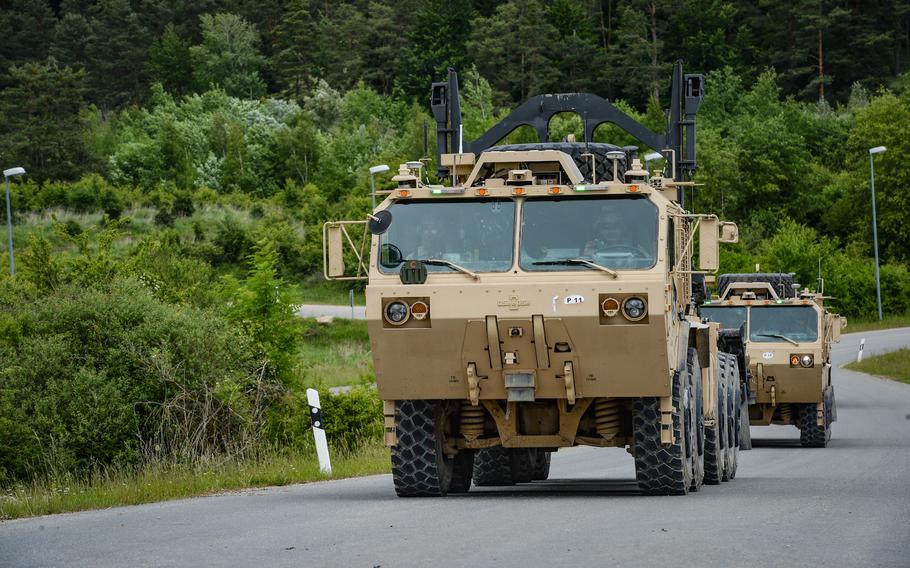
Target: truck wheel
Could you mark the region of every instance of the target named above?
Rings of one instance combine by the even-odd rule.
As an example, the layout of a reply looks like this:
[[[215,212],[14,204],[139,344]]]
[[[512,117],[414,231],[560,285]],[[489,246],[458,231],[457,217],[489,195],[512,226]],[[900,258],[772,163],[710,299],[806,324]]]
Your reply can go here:
[[[700,422],[695,415],[697,405],[696,396],[700,396],[700,370],[697,385],[693,378],[694,374],[681,369],[674,374],[672,389],[672,404],[674,408],[672,416],[673,443],[665,445],[661,443],[660,397],[645,397],[635,402],[633,422],[635,449],[636,478],[640,491],[647,495],[686,495],[696,484],[698,453],[698,436],[696,431]]]
[[[391,449],[392,474],[396,492],[399,497],[424,496],[441,496],[447,493],[451,484],[455,460],[447,457],[443,451],[444,425],[444,408],[440,402],[425,400],[402,400],[396,402],[396,424],[397,442]]]
[[[831,436],[830,423],[826,415],[825,423],[822,427],[817,424],[817,413],[815,404],[806,404],[800,406],[798,413],[798,426],[800,430],[800,442],[803,447],[823,448],[827,446]]]
[[[508,449],[499,446],[478,450],[474,460],[473,469],[473,478],[475,486],[510,486],[515,484],[512,474],[512,456]]]
[[[551,457],[551,451],[538,450],[537,461],[532,480],[538,481],[547,480],[549,476]]]
[[[462,450],[454,457],[452,480],[448,491],[450,494],[459,493],[467,493],[471,486],[475,456],[475,450]]]
[[[727,390],[725,421],[725,434],[724,438],[725,446],[724,473],[722,481],[729,481],[735,478],[738,466],[739,446],[739,437],[738,433],[740,420],[738,414],[740,396],[739,387],[739,372],[737,359],[731,355],[723,354],[727,361],[726,368]]]
[[[751,450],[752,446],[750,426],[748,392],[741,382],[739,383],[740,397],[737,403],[740,407],[738,413],[739,420],[738,435],[738,441],[740,450]],[[751,380],[751,372],[747,368],[746,373],[746,383]]]
[[[726,391],[724,378],[726,374],[726,360],[721,353],[718,357],[717,373],[718,377],[715,421],[713,426],[705,425],[705,453],[704,457],[705,469],[704,484],[716,485],[721,482],[724,474],[725,466],[724,462],[725,456],[723,435],[725,426],[726,404],[725,406]]]

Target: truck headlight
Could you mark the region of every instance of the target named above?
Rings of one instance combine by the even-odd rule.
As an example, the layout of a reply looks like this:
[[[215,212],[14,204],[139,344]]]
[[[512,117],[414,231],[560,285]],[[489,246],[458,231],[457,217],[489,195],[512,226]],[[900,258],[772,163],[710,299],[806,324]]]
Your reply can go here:
[[[811,354],[790,354],[790,367],[792,368],[797,367],[810,368],[814,366],[814,356]]]
[[[399,301],[395,301],[388,304],[385,309],[384,314],[387,321],[391,324],[396,326],[404,324],[408,319],[410,315],[410,311],[408,307],[405,303]]]
[[[638,321],[644,318],[647,314],[647,306],[645,300],[639,297],[633,296],[625,300],[622,306],[623,315],[630,321]]]

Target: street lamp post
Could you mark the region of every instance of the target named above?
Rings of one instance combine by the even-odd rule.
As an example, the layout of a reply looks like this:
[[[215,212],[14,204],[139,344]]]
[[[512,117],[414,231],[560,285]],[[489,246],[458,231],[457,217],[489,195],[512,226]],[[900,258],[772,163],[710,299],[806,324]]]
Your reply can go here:
[[[15,167],[3,171],[6,188],[6,207],[8,230],[8,243],[10,262],[10,274],[15,275],[13,246],[10,197],[10,191],[9,178],[12,177],[20,176],[26,173],[23,167]]]
[[[875,269],[877,307],[878,318],[880,322],[882,319],[882,311],[879,264],[877,233],[876,204],[874,184],[874,155],[885,152],[887,147],[881,146],[869,148],[870,162],[871,188],[872,202],[873,229],[874,245]]]
[[[375,179],[376,174],[385,172],[390,169],[388,165],[378,165],[369,168],[370,173],[371,177],[371,185],[372,207],[374,211],[376,207]]]

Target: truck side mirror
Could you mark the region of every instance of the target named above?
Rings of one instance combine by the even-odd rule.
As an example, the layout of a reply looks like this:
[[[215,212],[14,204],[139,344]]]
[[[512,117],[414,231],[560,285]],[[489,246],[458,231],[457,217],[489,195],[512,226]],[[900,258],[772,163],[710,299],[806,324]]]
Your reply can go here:
[[[325,275],[327,279],[337,278],[343,276],[345,268],[343,253],[343,229],[341,224],[327,224],[325,228],[326,233],[325,244]]]
[[[737,243],[739,235],[738,232],[738,226],[733,222],[720,222],[720,229],[719,242],[727,244]]]
[[[719,267],[718,230],[719,220],[715,217],[707,217],[700,220],[698,229],[699,235],[699,248],[698,257],[700,270],[716,271]]]

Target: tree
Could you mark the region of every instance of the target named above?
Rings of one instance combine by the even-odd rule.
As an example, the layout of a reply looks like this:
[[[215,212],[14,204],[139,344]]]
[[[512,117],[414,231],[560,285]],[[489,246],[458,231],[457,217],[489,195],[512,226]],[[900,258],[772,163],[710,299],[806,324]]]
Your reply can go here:
[[[73,179],[85,170],[86,164],[79,112],[84,103],[85,71],[60,66],[52,57],[44,61],[10,67],[10,85],[0,93],[0,116],[5,117],[0,123],[0,152],[9,162],[24,166],[31,176],[40,182],[56,179]]]
[[[466,42],[474,25],[484,19],[475,20],[472,2],[465,0],[422,0],[408,29],[407,36],[409,45],[403,56],[403,71],[400,87],[405,94],[418,97],[422,100],[429,94],[431,82],[445,79],[448,68],[461,69],[465,68],[467,51]]]
[[[273,41],[275,52],[273,59],[276,75],[283,92],[296,99],[300,99],[304,85],[308,83],[314,61],[314,52],[316,48],[316,23],[310,13],[308,0],[291,0],[286,6],[284,16],[274,30]]]
[[[232,96],[254,98],[262,95],[265,91],[265,84],[260,75],[260,70],[266,62],[258,50],[259,37],[254,27],[242,18],[231,13],[219,13],[214,15],[205,14],[200,17],[203,38],[202,44],[189,48],[197,82],[204,87],[212,85],[219,86]]]
[[[189,93],[192,89],[193,80],[192,75],[192,66],[190,58],[190,46],[189,42],[180,37],[172,24],[168,24],[162,36],[153,43],[149,51],[149,57],[146,65],[150,79],[154,82],[160,83],[167,91],[175,95],[181,95]]]
[[[13,0],[9,2],[5,2],[0,14],[0,76],[12,65],[21,65],[27,61],[43,59],[48,55],[49,31],[54,27],[54,15],[48,4],[42,0]]]
[[[87,66],[91,100],[95,101],[104,109],[116,108],[128,103],[138,102],[143,94],[146,86],[145,63],[151,38],[137,13],[133,11],[128,0],[101,0],[90,10],[92,31],[88,44],[88,57]]]
[[[548,91],[557,84],[559,73],[553,66],[553,46],[558,44],[558,32],[548,20],[546,10],[538,0],[509,0],[497,8],[493,16],[479,19],[468,43],[468,49],[482,75],[489,78],[499,102],[520,102],[532,95]]]

